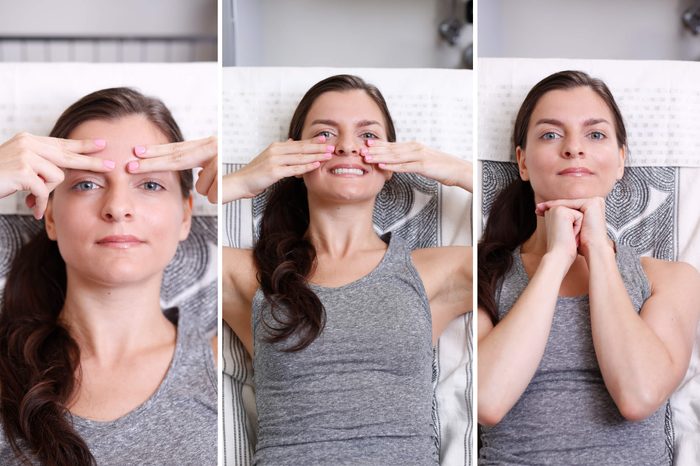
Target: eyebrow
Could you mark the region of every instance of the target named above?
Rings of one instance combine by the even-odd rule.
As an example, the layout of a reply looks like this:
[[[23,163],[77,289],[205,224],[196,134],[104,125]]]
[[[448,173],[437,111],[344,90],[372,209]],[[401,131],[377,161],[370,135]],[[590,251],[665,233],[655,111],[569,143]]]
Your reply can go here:
[[[311,126],[319,124],[322,125],[327,125],[336,127],[339,126],[338,122],[328,119],[318,119],[311,122]],[[356,123],[356,127],[363,127],[376,125],[381,126],[381,123],[375,120],[362,120]]]
[[[539,125],[546,124],[562,127],[566,125],[559,120],[555,119],[550,119],[544,118],[546,119],[541,119],[536,122],[535,126]],[[604,123],[610,125],[610,122],[603,118],[589,118],[583,122],[583,126],[592,126],[600,123]]]

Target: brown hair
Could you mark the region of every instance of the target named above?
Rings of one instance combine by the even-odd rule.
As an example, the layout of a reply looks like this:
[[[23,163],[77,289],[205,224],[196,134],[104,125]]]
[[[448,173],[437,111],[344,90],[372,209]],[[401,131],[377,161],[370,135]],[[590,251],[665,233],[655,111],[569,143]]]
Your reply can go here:
[[[59,319],[66,295],[66,268],[55,241],[50,240],[44,229],[21,248],[13,262],[5,287],[0,323],[0,417],[8,443],[19,459],[29,464],[29,454],[33,455],[41,464],[58,466],[95,465],[95,460],[85,442],[74,429],[69,419],[66,404],[77,388],[76,376],[80,369],[80,350],[68,329]],[[172,142],[183,141],[180,129],[165,105],[157,99],[145,96],[131,88],[112,88],[98,91],[84,97],[69,107],[58,119],[50,133],[52,137],[66,138],[80,124],[93,120],[112,120],[131,115],[143,115],[151,122]],[[184,197],[189,196],[192,186],[192,170],[179,171],[180,186]]]
[[[537,222],[535,212],[534,193],[529,182],[518,178],[498,194],[490,210],[488,220],[478,247],[478,305],[486,311],[494,324],[498,321],[497,305],[495,301],[495,291],[499,280],[512,265],[512,251],[519,245],[526,241],[535,231]],[[561,71],[545,78],[536,84],[526,96],[517,114],[512,137],[514,150],[518,147],[525,148],[527,143],[527,133],[531,116],[540,98],[550,91],[587,87],[594,91],[607,105],[613,116],[618,146],[622,148],[627,147],[627,136],[623,118],[612,94],[604,82],[581,71]]]
[[[272,309],[274,323],[263,321],[270,334],[268,339],[271,343],[292,339],[285,351],[298,351],[312,343],[322,331],[325,323],[325,311],[318,297],[308,286],[307,279],[315,267],[316,255],[315,248],[305,236],[309,225],[309,209],[306,188],[302,179],[291,177],[282,180],[271,189],[259,228],[259,237],[253,252],[261,288]],[[337,75],[322,80],[307,91],[296,108],[289,127],[288,137],[300,141],[306,117],[315,100],[324,93],[333,91],[340,92],[362,90],[377,104],[385,119],[385,127],[388,141],[394,142],[396,138],[394,124],[383,96],[377,88],[356,76],[348,75]]]

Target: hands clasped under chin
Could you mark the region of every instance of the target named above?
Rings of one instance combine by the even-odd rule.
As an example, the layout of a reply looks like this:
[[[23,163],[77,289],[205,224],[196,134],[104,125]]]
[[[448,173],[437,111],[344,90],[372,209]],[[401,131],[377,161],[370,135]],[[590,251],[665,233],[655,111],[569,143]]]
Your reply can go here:
[[[565,253],[572,263],[577,254],[581,254],[588,260],[592,251],[613,246],[607,235],[607,229],[605,217],[605,200],[601,197],[580,199],[567,199],[548,201],[537,204],[536,209],[536,214],[545,218],[547,232],[548,252],[556,250]]]

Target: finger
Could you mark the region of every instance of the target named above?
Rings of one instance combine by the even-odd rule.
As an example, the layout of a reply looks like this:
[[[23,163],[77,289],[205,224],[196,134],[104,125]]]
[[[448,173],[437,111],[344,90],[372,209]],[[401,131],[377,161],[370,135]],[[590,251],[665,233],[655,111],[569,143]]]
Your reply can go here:
[[[32,154],[29,160],[30,165],[37,175],[39,175],[45,182],[47,184],[54,186],[61,183],[64,179],[64,171],[60,168],[44,158],[40,156]]]
[[[420,170],[420,162],[407,162],[405,163],[379,163],[378,167],[384,170],[392,171],[393,172],[412,173],[416,172]]]
[[[215,135],[210,137],[201,139],[172,143],[152,145],[138,145],[133,147],[133,154],[140,158],[146,158],[157,157],[175,154],[179,152],[186,152],[198,147],[210,145],[216,148],[217,144],[217,139]]]
[[[321,165],[319,161],[314,162],[302,165],[298,165],[290,166],[286,167],[285,173],[285,177],[300,175],[307,173],[316,169]]]
[[[32,210],[36,219],[41,219],[48,203],[49,190],[45,183],[39,176],[34,175],[26,177],[22,180],[22,190],[29,191],[34,196]]]
[[[177,151],[171,154],[129,162],[127,165],[127,170],[132,173],[140,173],[158,171],[176,171],[199,167],[204,167],[207,162],[217,155],[218,148],[216,139],[211,139],[206,144],[194,146],[190,146]]]
[[[536,205],[545,209],[550,209],[557,206],[567,207],[568,208],[577,210],[581,210],[591,199],[563,199],[547,201]]]
[[[106,172],[112,170],[115,166],[115,162],[97,157],[79,154],[50,143],[45,143],[37,141],[36,145],[32,148],[34,152],[55,165],[62,168],[92,171],[97,172]]]
[[[104,139],[67,139],[51,137],[40,137],[36,137],[37,141],[43,144],[47,144],[65,151],[78,154],[91,154],[100,151],[105,148],[107,143]]]
[[[217,163],[215,158],[199,173],[197,181],[195,185],[196,191],[203,195],[208,196],[213,184],[216,185],[217,175]]]
[[[313,140],[305,140],[303,141],[293,141],[289,143],[283,143],[277,146],[274,152],[280,155],[288,154],[289,155],[311,154],[326,153],[333,153],[335,150],[335,146],[322,143],[313,142]]]
[[[280,156],[277,161],[280,165],[294,166],[295,165],[305,165],[316,161],[321,162],[327,161],[332,158],[332,153],[314,153],[312,154],[300,154],[288,155]]]

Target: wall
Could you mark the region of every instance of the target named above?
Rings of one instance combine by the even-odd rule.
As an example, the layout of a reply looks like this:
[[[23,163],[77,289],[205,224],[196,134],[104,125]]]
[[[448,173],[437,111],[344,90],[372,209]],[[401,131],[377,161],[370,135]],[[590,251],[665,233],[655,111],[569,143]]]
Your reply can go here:
[[[651,59],[700,60],[700,36],[695,36],[682,25],[681,15],[685,10],[698,2],[694,0],[589,0],[585,1],[567,0],[487,0],[479,2],[478,21],[478,41],[479,55],[486,57],[545,57],[568,58]]]
[[[472,40],[472,29],[469,25],[463,29],[458,46],[452,47],[440,39],[437,31],[439,23],[447,17],[449,12],[449,0],[356,0],[352,1],[332,0],[223,0],[233,2],[236,30],[235,34],[236,64],[242,66],[332,66],[355,67],[432,67],[463,68],[462,52]],[[464,19],[465,0],[458,0],[459,19]]]

